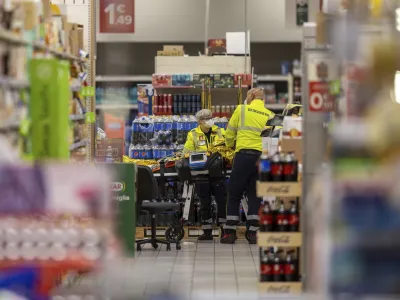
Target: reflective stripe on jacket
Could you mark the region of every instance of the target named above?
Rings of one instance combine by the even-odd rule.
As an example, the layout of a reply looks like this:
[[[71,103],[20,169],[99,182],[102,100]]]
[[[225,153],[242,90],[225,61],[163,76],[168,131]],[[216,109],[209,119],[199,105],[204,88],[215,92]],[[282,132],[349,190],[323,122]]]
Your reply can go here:
[[[255,99],[248,105],[239,105],[235,110],[229,122],[226,132],[226,145],[229,147],[234,147],[236,142],[236,148],[235,153],[243,149],[248,149],[262,151],[262,139],[260,134],[265,127],[268,120],[274,116],[273,112],[265,108],[263,100]]]
[[[196,152],[207,151],[209,144],[206,136],[199,126],[190,131],[188,134],[187,139],[184,146],[184,152]],[[212,130],[210,138],[210,143],[219,142],[223,142],[225,139],[225,130],[215,125],[210,129]]]

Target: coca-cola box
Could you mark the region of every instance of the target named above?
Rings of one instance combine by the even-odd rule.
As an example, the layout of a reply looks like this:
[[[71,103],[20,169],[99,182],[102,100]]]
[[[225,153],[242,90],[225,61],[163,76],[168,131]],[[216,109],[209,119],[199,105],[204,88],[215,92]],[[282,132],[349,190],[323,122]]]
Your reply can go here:
[[[293,138],[285,138],[281,140],[281,150],[286,153],[289,152],[293,152],[297,160],[301,163],[302,161],[303,152],[302,149],[302,144],[303,142],[301,138],[291,139]]]
[[[95,156],[96,162],[105,162],[108,147],[111,146],[112,152],[113,162],[115,163],[119,163],[123,161],[124,149],[124,140],[122,139],[104,139],[100,140],[97,140],[96,143]]]

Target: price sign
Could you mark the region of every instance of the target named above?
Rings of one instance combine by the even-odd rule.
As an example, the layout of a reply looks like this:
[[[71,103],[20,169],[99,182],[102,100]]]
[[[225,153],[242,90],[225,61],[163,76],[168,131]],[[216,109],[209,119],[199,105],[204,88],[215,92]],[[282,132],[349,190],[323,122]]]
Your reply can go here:
[[[309,81],[309,110],[315,112],[331,112],[335,110],[335,97],[330,94],[330,86],[329,82],[313,81]]]
[[[100,0],[100,33],[134,33],[134,0]]]

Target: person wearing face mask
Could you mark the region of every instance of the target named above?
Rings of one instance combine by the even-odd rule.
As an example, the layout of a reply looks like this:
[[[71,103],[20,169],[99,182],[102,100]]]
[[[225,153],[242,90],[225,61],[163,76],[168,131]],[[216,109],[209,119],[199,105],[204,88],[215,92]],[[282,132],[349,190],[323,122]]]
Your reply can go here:
[[[239,105],[234,112],[229,122],[226,132],[226,147],[235,147],[235,154],[229,184],[229,196],[227,210],[227,221],[224,227],[224,234],[221,238],[221,243],[230,244],[234,244],[236,239],[236,229],[239,222],[239,210],[242,197],[245,191],[248,199],[247,226],[247,236],[249,243],[256,244],[256,233],[259,228],[259,222],[258,211],[261,204],[261,198],[258,198],[256,192],[256,183],[258,176],[257,162],[261,154],[262,148],[262,142],[261,133],[264,129],[268,120],[274,116],[274,113],[265,108],[264,99],[264,90],[259,88],[253,88],[248,91],[245,104]]]
[[[195,184],[196,193],[200,199],[201,205],[200,211],[203,233],[199,238],[200,241],[205,240],[213,240],[212,231],[211,196],[213,193],[217,203],[218,217],[218,225],[222,227],[226,221],[226,205],[227,197],[226,188],[224,180],[213,180],[215,181],[197,183]],[[184,152],[204,152],[208,150],[208,147],[214,143],[223,142],[225,141],[225,130],[215,125],[212,119],[212,112],[208,109],[201,109],[196,115],[199,126],[191,130],[188,134],[186,142],[184,146]]]

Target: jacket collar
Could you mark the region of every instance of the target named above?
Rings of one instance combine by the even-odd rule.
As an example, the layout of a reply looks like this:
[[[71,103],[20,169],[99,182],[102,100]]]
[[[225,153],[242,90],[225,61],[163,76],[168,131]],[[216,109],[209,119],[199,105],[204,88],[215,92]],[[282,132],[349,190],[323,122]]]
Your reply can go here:
[[[260,105],[264,106],[264,100],[260,99],[253,99],[249,105]]]

